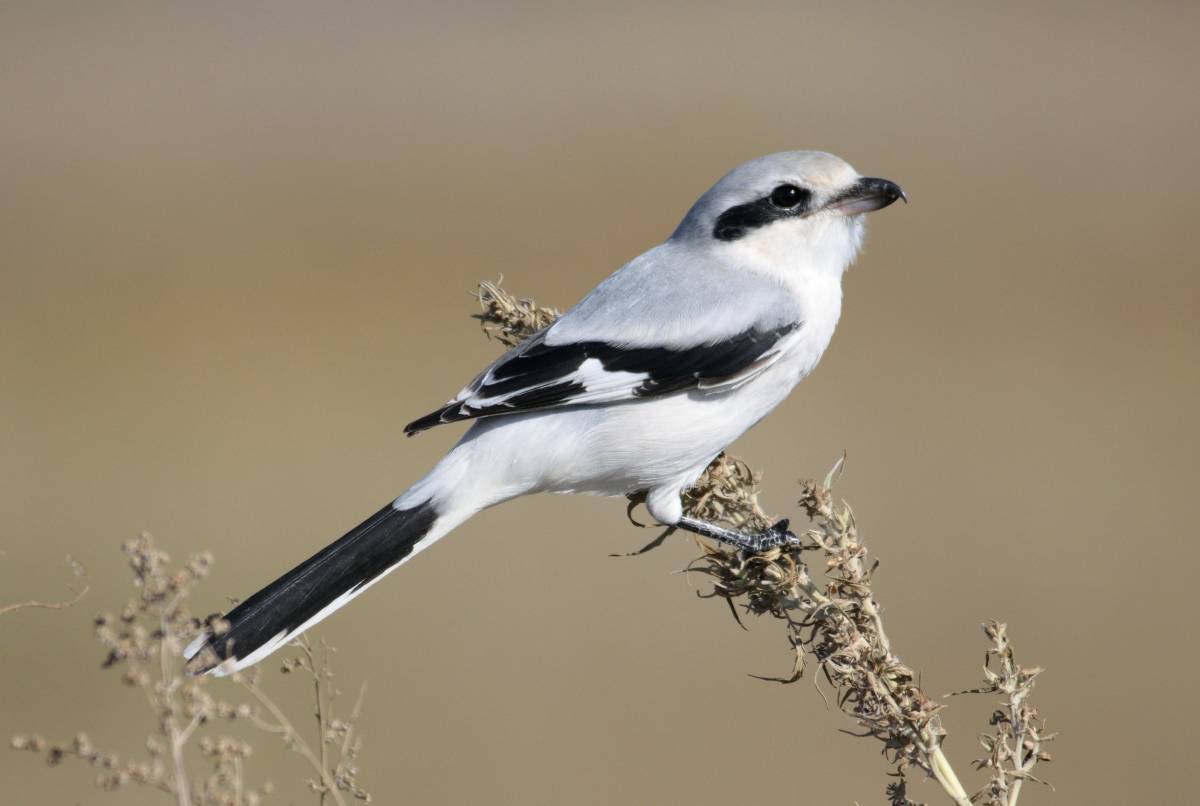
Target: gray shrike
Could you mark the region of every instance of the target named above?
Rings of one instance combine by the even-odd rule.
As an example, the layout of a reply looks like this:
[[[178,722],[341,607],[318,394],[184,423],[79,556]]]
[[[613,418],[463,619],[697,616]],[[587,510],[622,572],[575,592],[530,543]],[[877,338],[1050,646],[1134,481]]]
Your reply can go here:
[[[587,493],[614,496],[644,493],[649,513],[660,522],[754,551],[795,540],[784,521],[761,533],[744,534],[683,515],[681,495],[724,448],[773,410],[816,365],[829,344],[841,311],[841,277],[858,252],[864,235],[864,215],[906,197],[895,182],[861,176],[841,158],[820,151],[777,153],[747,162],[723,177],[694,204],[671,236],[613,273],[559,319],[498,359],[446,404],[404,428],[409,436],[441,424],[472,420],[471,428],[426,476],[350,532],[232,609],[186,648],[189,672],[227,674],[255,663],[323,619],[479,511],[512,498],[536,492]]]

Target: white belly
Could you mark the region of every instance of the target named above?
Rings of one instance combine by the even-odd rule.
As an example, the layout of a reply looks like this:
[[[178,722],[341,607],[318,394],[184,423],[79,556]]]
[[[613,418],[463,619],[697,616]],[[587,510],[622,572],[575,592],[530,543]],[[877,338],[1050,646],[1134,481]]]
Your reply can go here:
[[[716,394],[688,393],[606,407],[592,411],[580,410],[563,419],[532,420],[529,424],[550,439],[552,471],[544,474],[538,489],[557,492],[584,492],[614,495],[672,485],[679,487],[690,483],[717,454],[774,409],[793,388],[798,378],[772,372],[741,388]]]

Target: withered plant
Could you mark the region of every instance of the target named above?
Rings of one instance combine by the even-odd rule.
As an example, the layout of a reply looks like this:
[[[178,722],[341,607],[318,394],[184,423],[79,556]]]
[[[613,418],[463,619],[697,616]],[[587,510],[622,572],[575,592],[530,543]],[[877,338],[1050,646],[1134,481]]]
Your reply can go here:
[[[72,595],[70,599],[55,601],[28,600],[0,606],[0,617],[23,609],[41,609],[60,610],[72,607],[80,601],[89,591],[89,587],[86,583],[87,573],[83,566],[68,555],[66,561],[75,577],[84,579],[85,583],[77,589],[71,587]]]
[[[171,569],[169,556],[156,546],[150,535],[145,533],[122,545],[132,571],[135,594],[118,613],[103,613],[94,618],[94,637],[106,649],[102,666],[120,674],[120,683],[143,691],[153,724],[145,743],[145,755],[133,760],[102,749],[83,731],[67,742],[51,742],[36,734],[12,737],[12,748],[42,754],[52,767],[71,757],[97,768],[96,786],[109,791],[133,786],[156,790],[180,806],[256,806],[274,791],[269,780],[253,786],[247,781],[246,764],[254,749],[251,741],[222,733],[222,726],[241,722],[277,738],[304,760],[310,770],[306,782],[319,802],[346,806],[349,799],[370,802],[370,797],[358,780],[357,758],[361,745],[356,729],[365,687],[347,719],[335,718],[332,708],[338,696],[329,662],[331,648],[300,641],[293,645],[295,654],[284,658],[281,671],[310,679],[315,700],[315,736],[312,744],[264,690],[259,668],[231,675],[237,687],[225,693],[246,695],[237,701],[222,699],[210,690],[211,678],[187,676],[183,671],[182,649],[199,631],[201,622],[189,613],[185,603],[193,588],[210,573],[214,561],[209,553],[194,554],[183,566]]]

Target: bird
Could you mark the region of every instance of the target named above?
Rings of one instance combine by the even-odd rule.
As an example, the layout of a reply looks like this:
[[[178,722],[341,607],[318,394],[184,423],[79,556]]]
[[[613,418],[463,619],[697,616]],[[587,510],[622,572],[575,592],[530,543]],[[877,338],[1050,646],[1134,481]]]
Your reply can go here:
[[[405,426],[408,437],[438,426],[470,421],[470,428],[426,475],[351,531],[217,618],[211,616],[184,652],[188,673],[225,676],[258,662],[352,600],[478,512],[516,497],[541,492],[643,496],[648,513],[662,525],[689,531],[753,553],[796,540],[785,520],[756,533],[744,533],[686,515],[680,498],[721,451],[772,411],[817,365],[830,342],[842,310],[842,276],[861,250],[867,214],[908,196],[891,180],[861,175],[845,160],[823,151],[787,151],[752,159],[728,172],[693,204],[669,237],[619,268],[556,320],[489,365],[448,402]]]

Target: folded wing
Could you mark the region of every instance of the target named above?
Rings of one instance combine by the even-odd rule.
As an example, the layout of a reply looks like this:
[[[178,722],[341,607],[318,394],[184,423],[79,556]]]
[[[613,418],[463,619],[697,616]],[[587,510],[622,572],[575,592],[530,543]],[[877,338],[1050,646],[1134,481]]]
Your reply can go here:
[[[689,347],[620,346],[602,341],[584,341],[550,345],[543,330],[496,362],[444,407],[409,424],[404,431],[410,435],[439,424],[481,417],[571,405],[608,404],[696,389],[717,389],[742,384],[777,359],[781,342],[800,327],[798,322],[762,329],[752,327],[713,343],[704,343]]]
[[[773,283],[750,272],[734,271],[716,259],[668,242],[645,253],[613,274],[558,320],[496,361],[442,408],[409,424],[404,431],[410,435],[436,425],[468,419],[566,406],[611,404],[690,390],[720,390],[744,383],[775,361],[802,327],[802,314],[797,301]]]

